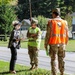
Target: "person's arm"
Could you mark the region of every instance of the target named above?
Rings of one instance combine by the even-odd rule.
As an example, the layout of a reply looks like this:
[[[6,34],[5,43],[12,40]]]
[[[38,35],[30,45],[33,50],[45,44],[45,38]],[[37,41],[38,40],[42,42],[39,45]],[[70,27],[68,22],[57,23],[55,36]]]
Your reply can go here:
[[[12,31],[9,39],[8,48],[10,48],[14,35],[14,31]]]
[[[45,45],[45,49],[47,47],[50,36],[50,31],[51,27],[50,29],[51,22],[49,21],[47,25],[47,27],[45,39],[45,44],[44,42]]]
[[[50,29],[48,25],[47,26],[47,32],[46,33],[44,46],[46,51],[46,52],[47,57],[49,55],[48,44],[49,37],[50,33]]]
[[[31,38],[35,35],[31,35],[33,34],[29,32],[29,31],[30,27],[27,32],[27,36],[26,34],[27,38]]]
[[[68,24],[66,20],[66,45],[68,43],[69,37],[69,33],[68,30],[69,32],[68,28]]]
[[[46,55],[48,56],[49,55],[48,44],[50,38],[51,28],[51,21],[52,20],[48,21],[47,28],[47,32],[46,33],[44,46],[46,51]]]
[[[38,39],[41,34],[41,31],[39,27],[37,30],[37,33],[35,34],[30,35],[33,37],[31,38]]]

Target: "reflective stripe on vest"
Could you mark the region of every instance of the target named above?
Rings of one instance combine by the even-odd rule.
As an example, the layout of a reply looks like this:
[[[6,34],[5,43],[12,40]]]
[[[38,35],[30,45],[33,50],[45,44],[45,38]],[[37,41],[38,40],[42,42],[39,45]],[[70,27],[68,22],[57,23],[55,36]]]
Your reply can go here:
[[[66,28],[65,30],[66,25],[64,20],[51,20],[51,28],[50,35],[49,44],[65,44],[66,40]]]
[[[52,37],[56,36],[57,37],[66,37],[66,34],[52,34]]]

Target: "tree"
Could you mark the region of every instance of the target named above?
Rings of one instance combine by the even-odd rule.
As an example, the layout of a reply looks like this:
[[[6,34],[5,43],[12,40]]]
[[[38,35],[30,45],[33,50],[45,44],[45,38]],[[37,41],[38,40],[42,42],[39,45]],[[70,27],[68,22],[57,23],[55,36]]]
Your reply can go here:
[[[65,16],[65,20],[67,20],[69,29],[71,28],[72,24],[72,17],[69,13]]]
[[[39,28],[40,26],[41,30],[46,30],[47,23],[48,19],[45,17],[40,15],[34,18],[38,20],[38,26]]]
[[[0,0],[0,5],[3,4],[4,4],[7,5],[5,4],[12,5],[17,5],[18,1],[19,0]]]
[[[30,17],[29,8],[29,0],[18,0],[18,4],[15,8],[16,12],[17,15],[18,13],[18,17],[21,21],[22,20],[25,18],[29,18]]]
[[[0,4],[7,4],[13,1],[14,0],[0,0]]]
[[[11,32],[12,28],[13,28],[12,25],[11,25],[13,20],[16,20],[17,15],[16,17],[15,12],[14,10],[11,6],[2,4],[1,6],[0,4],[0,34],[5,34],[5,35]]]
[[[57,7],[61,9],[61,17],[64,18],[65,18],[66,14],[70,13],[75,12],[75,8],[74,10],[75,6],[75,0],[31,0],[32,10],[32,17],[40,15],[43,15],[44,17],[51,18],[52,16],[51,17],[52,12],[52,8],[53,9]],[[29,9],[29,0],[18,0],[18,4],[17,9],[18,19],[19,17],[21,21],[23,19],[26,18],[30,18],[30,16],[29,12],[30,14]]]

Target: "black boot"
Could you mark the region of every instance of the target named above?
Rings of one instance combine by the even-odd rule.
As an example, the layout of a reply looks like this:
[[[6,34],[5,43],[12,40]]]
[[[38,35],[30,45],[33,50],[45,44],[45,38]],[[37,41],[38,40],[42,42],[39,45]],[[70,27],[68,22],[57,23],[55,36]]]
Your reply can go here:
[[[34,64],[32,65],[31,66],[30,70],[33,70],[34,68]]]

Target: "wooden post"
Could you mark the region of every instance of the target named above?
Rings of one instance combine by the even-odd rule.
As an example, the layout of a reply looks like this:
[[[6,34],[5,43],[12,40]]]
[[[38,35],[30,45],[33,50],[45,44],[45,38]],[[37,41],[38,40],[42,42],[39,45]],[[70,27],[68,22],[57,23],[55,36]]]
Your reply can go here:
[[[29,0],[29,4],[30,14],[30,23],[32,20],[31,17],[32,19],[32,15],[31,4],[31,0]]]

